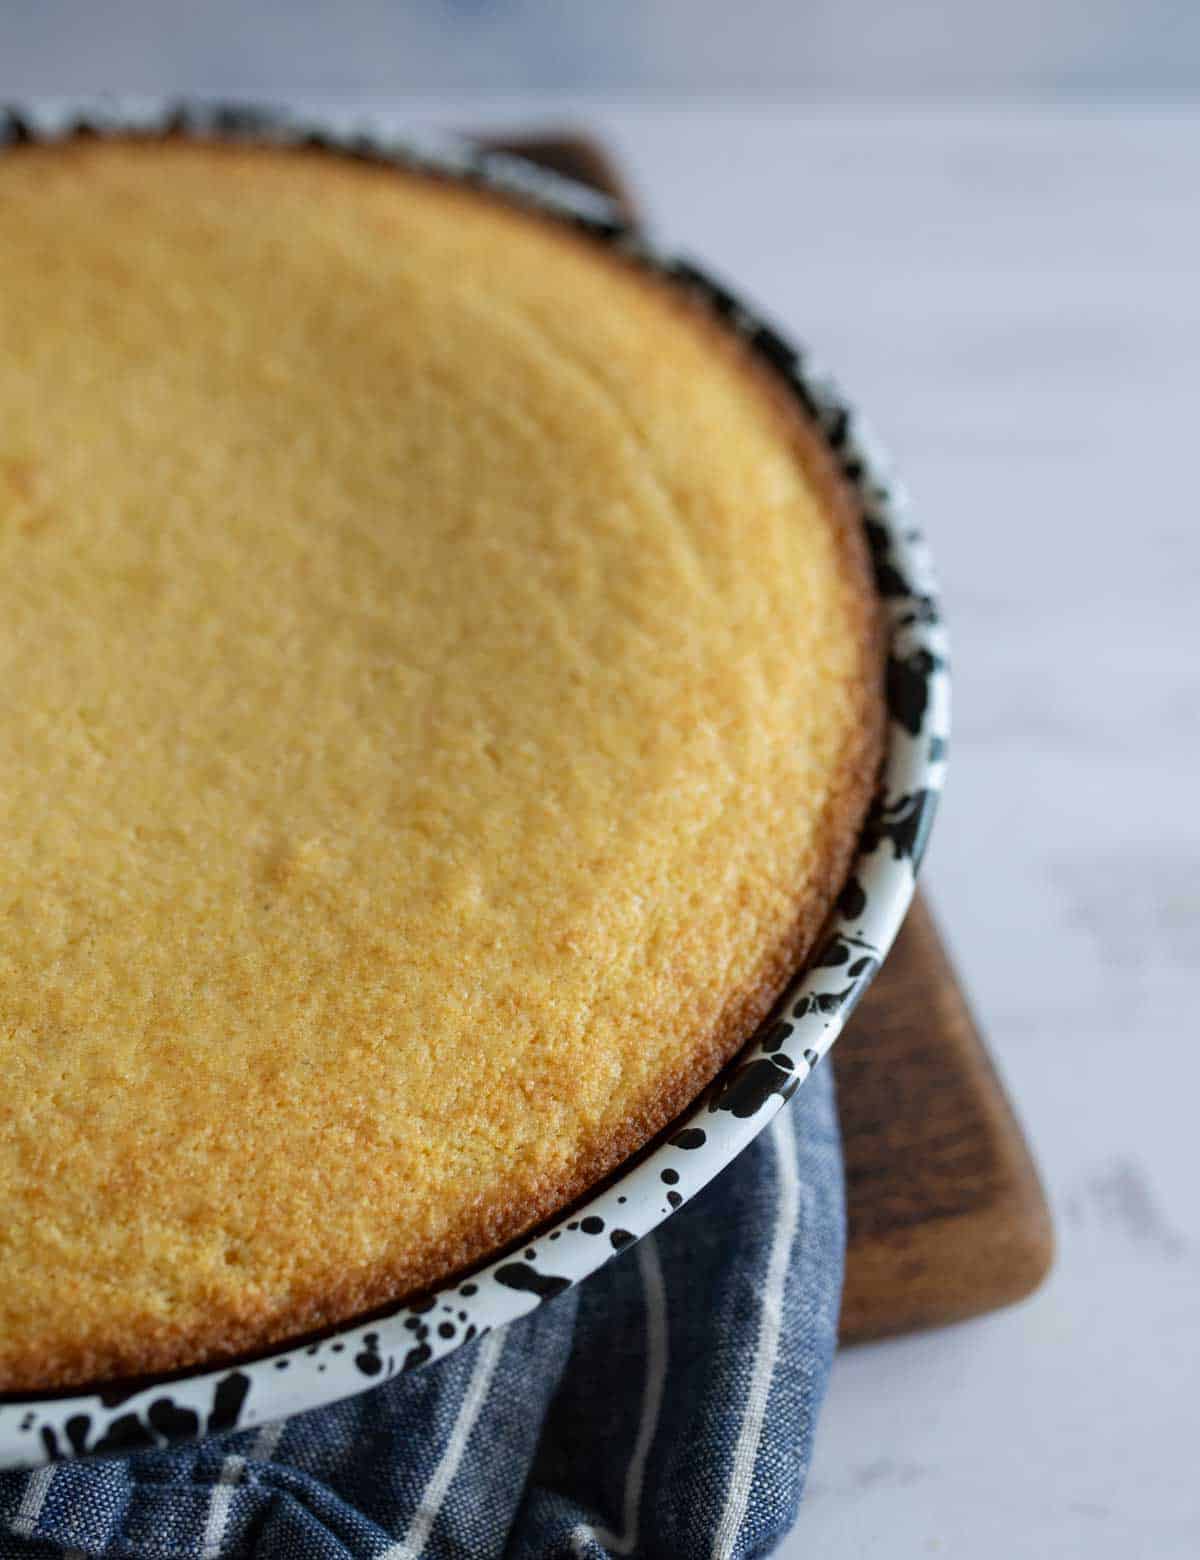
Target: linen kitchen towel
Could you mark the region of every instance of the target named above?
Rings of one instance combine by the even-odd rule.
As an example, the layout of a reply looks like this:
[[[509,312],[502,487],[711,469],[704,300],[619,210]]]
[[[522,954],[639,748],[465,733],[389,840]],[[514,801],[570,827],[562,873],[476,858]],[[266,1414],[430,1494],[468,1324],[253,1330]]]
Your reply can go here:
[[[795,1521],[835,1342],[844,1253],[842,1169],[831,1070],[824,1066],[729,1169],[659,1229],[580,1285],[434,1364],[331,1407],[190,1446],[0,1476],[0,1560],[183,1560],[418,1560],[604,1560],[607,1556],[671,1560],[740,1560],[769,1553]]]

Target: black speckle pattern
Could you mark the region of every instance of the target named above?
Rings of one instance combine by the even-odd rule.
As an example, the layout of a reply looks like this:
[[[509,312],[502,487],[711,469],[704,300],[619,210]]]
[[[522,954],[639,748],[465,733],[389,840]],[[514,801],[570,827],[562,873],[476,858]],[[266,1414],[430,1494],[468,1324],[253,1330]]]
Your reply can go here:
[[[937,669],[938,662],[928,649],[920,647],[903,656],[889,655],[886,670],[886,696],[889,712],[910,736],[916,737],[920,732],[928,700],[931,673]]]
[[[865,494],[869,509],[874,506],[875,515],[868,514],[864,524],[879,593],[887,601],[904,604],[895,621],[899,629],[933,629],[940,626],[940,616],[937,604],[931,595],[917,588],[904,571],[896,556],[896,531],[879,519],[879,511],[889,504],[890,496],[884,489]],[[911,545],[921,545],[920,533],[913,529],[902,539]],[[941,661],[935,669],[941,669]]]
[[[497,1282],[511,1289],[535,1294],[541,1302],[559,1294],[570,1285],[570,1281],[563,1277],[543,1274],[526,1262],[507,1263],[496,1271],[495,1276]]]
[[[809,369],[805,355],[694,265],[662,261],[599,201],[588,198],[572,213],[555,204],[557,186],[505,158],[481,155],[467,159],[469,179],[550,208],[593,237],[616,243],[632,264],[665,271],[721,317],[780,378],[817,425],[863,506],[865,532],[877,586],[888,607],[889,637],[886,683],[890,741],[880,791],[818,957],[780,1002],[771,1020],[671,1137],[621,1189],[601,1191],[565,1229],[607,1238],[587,1241],[583,1272],[645,1233],[669,1210],[683,1205],[678,1156],[687,1155],[689,1195],[728,1161],[731,1143],[766,1124],[816,1063],[878,968],[880,952],[897,930],[931,824],[948,752],[942,689],[948,678],[948,656],[919,532],[903,517],[893,486],[860,436],[855,413]],[[210,1378],[202,1373],[160,1385],[120,1386],[65,1398],[0,1404],[0,1455],[28,1456],[34,1431],[47,1460],[91,1453],[117,1455],[274,1418],[271,1385],[291,1364],[317,1357],[316,1372],[299,1372],[292,1386],[308,1392],[306,1407],[376,1383],[397,1369],[414,1369],[527,1309],[513,1294],[548,1299],[570,1286],[567,1277],[542,1271],[536,1241],[517,1259],[508,1259],[445,1292],[397,1308],[361,1338],[314,1344]],[[258,109],[201,106],[163,114],[158,125],[192,133],[310,144],[380,163],[399,160],[428,167],[428,160],[386,149],[366,135],[347,136]],[[39,138],[49,133],[39,110],[0,115],[0,147]],[[95,133],[118,128],[110,109]]]
[[[758,1112],[772,1095],[778,1094],[788,1099],[799,1083],[796,1075],[779,1067],[773,1058],[761,1057],[742,1065],[717,1091],[709,1104],[710,1111],[726,1111],[741,1119],[749,1118]]]
[[[118,1417],[111,1422],[106,1433],[97,1438],[88,1449],[94,1455],[111,1455],[120,1456],[135,1451],[154,1448],[158,1443],[151,1427],[142,1421],[136,1413],[130,1412]]]
[[[30,143],[35,138],[23,114],[14,109],[8,109],[0,113],[0,146],[12,146]]]
[[[100,1390],[98,1396],[100,1403],[106,1408],[116,1407],[136,1396],[140,1388],[135,1385],[131,1386],[126,1383],[118,1383]]]
[[[765,1053],[769,1053],[777,1051],[783,1046],[794,1031],[794,1026],[784,1021],[777,1021],[767,1026],[760,1034],[758,1043],[761,1050]]]
[[[278,113],[272,109],[250,104],[225,104],[215,104],[211,109],[207,126],[213,133],[233,138],[241,138],[269,134],[278,120]],[[183,127],[187,126],[187,108],[179,110],[184,116]]]
[[[849,961],[851,954],[849,946],[841,936],[835,936],[811,962],[811,968],[816,969],[836,967],[844,965]]]
[[[908,860],[915,865],[921,859],[937,798],[932,790],[925,788],[915,792],[903,794],[893,801],[876,803],[864,828],[864,847],[874,850],[884,841],[892,846],[895,861]]]
[[[865,911],[867,902],[865,893],[857,878],[851,877],[847,881],[839,897],[838,912],[846,919],[852,921],[859,919]]]
[[[241,1370],[230,1374],[217,1384],[206,1427],[209,1434],[214,1434],[230,1430],[237,1426],[250,1385],[249,1379]]]
[[[372,1332],[364,1336],[361,1350],[355,1355],[354,1362],[358,1370],[364,1375],[371,1377],[379,1376],[383,1369],[383,1362],[380,1354],[378,1333]]]

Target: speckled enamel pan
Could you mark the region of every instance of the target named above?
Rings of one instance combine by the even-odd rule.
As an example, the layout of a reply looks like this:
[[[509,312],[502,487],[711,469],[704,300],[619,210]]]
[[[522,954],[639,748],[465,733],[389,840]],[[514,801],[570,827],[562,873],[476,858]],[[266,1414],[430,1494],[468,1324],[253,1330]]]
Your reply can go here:
[[[513,157],[455,145],[432,151],[276,114],[214,108],[108,110],[38,111],[0,118],[0,147],[23,139],[141,129],[290,143],[313,141],[363,157],[436,170],[548,210],[701,295],[776,370],[817,423],[859,497],[889,632],[887,691],[890,720],[881,792],[865,824],[856,860],[817,955],[792,984],[757,1037],[656,1144],[554,1224],[425,1298],[249,1360],[80,1391],[0,1398],[0,1465],[25,1465],[95,1453],[114,1455],[277,1419],[354,1394],[441,1357],[478,1335],[511,1321],[584,1279],[687,1202],[770,1123],[825,1055],[879,967],[903,920],[944,778],[949,710],[947,655],[926,549],[859,415],[807,360],[734,295],[693,265],[654,253],[603,198]]]

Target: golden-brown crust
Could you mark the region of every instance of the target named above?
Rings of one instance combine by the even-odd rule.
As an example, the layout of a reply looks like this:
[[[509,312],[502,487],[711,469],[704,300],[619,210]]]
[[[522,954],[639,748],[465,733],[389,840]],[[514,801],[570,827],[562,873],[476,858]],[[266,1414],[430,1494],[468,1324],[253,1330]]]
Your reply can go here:
[[[536,221],[569,244],[636,275],[646,287],[679,311],[745,374],[786,434],[810,483],[817,489],[836,538],[840,566],[858,606],[861,667],[861,721],[843,758],[838,787],[825,811],[818,891],[802,898],[784,939],[764,953],[753,981],[731,995],[716,1029],[693,1042],[689,1062],[632,1111],[620,1129],[559,1177],[546,1177],[526,1199],[473,1207],[469,1221],[403,1268],[350,1277],[306,1295],[293,1295],[287,1308],[258,1314],[209,1315],[201,1327],[184,1328],[167,1323],[112,1345],[83,1338],[9,1368],[0,1381],[0,1391],[24,1391],[163,1372],[243,1356],[401,1301],[477,1264],[574,1202],[670,1124],[744,1045],[810,952],[845,880],[876,783],[884,745],[883,628],[856,500],[822,437],[777,374],[693,293],[641,268],[615,250],[546,215],[517,206],[493,194],[445,185],[464,200],[489,200],[519,221]],[[332,154],[306,149],[288,155],[325,158]],[[380,166],[382,177],[419,177]]]

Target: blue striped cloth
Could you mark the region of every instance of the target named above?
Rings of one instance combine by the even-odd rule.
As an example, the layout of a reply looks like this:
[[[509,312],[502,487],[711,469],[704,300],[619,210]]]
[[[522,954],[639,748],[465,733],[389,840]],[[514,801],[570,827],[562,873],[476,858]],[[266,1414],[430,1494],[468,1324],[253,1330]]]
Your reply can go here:
[[[822,1067],[738,1161],[660,1229],[579,1287],[445,1359],[341,1404],[189,1447],[0,1476],[0,1560],[83,1555],[128,1560],[257,1556],[267,1560],[551,1560],[600,1560],[607,1556],[723,1560],[768,1554],[795,1521],[836,1336],[844,1237],[841,1161],[830,1070]]]

